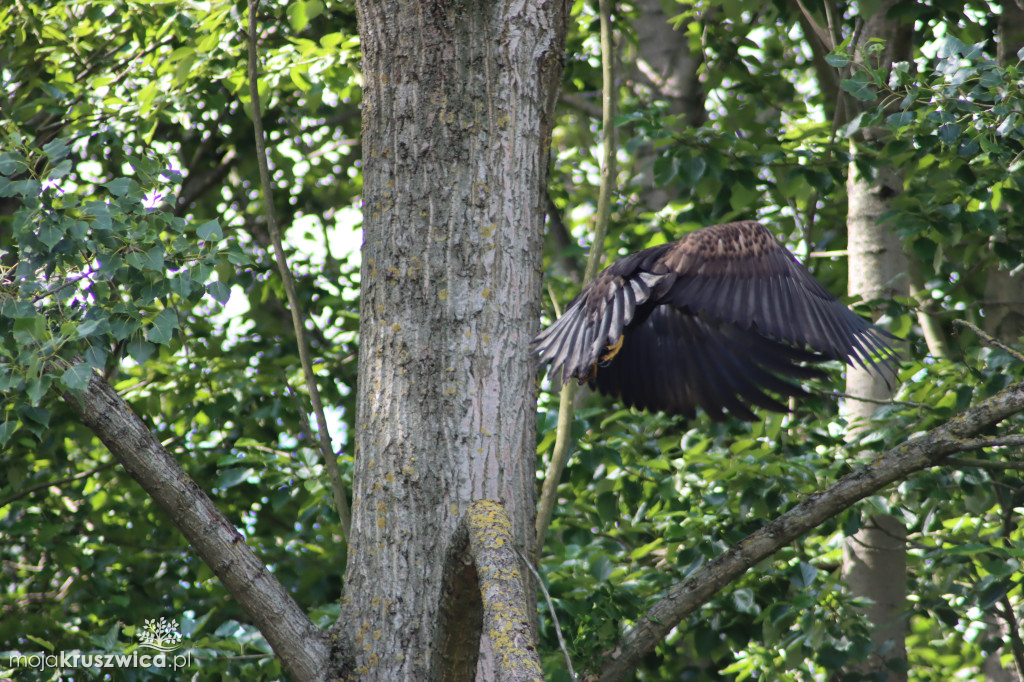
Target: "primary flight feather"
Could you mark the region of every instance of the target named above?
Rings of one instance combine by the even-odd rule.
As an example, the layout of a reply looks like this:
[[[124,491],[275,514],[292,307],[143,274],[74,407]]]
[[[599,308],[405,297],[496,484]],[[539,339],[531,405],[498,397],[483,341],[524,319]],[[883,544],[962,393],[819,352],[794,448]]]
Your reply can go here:
[[[637,408],[691,416],[698,405],[714,419],[724,419],[727,412],[746,420],[755,419],[749,405],[785,412],[785,406],[765,391],[786,397],[804,395],[802,388],[787,381],[825,376],[823,372],[803,364],[835,360],[891,373],[897,357],[882,332],[834,298],[760,222],[745,221],[707,227],[693,232],[677,242],[648,248],[613,263],[584,288],[562,316],[533,341],[533,350],[563,378],[595,383],[598,390]]]

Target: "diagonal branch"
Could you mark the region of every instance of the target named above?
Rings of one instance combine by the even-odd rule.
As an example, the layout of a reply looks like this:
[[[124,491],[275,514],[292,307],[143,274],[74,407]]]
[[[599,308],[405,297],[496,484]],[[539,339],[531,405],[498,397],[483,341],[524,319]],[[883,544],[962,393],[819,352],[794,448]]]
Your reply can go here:
[[[978,447],[979,440],[972,437],[1003,419],[1024,411],[1024,382],[1018,382],[922,435],[891,449],[866,466],[860,467],[842,478],[824,492],[812,494],[794,508],[778,517],[705,565],[673,588],[659,601],[622,638],[619,644],[605,659],[595,680],[609,681],[621,679],[679,623],[720,590],[755,565],[805,533],[866,497],[893,483],[929,467],[942,464],[948,455]]]
[[[350,535],[351,519],[347,496],[333,448],[325,414],[314,374],[305,323],[299,302],[294,279],[289,268],[275,211],[259,100],[257,72],[256,29],[256,12],[259,0],[248,0],[248,76],[256,151],[267,223],[281,277],[287,296],[297,343],[300,360],[318,427],[319,442],[321,453],[328,476],[341,526],[346,538]]]
[[[292,678],[302,680],[320,680],[330,653],[325,637],[250,548],[233,525],[163,447],[142,421],[103,378],[94,373],[87,388],[80,392],[62,394],[62,398],[107,447],[125,469],[165,512],[199,556],[213,571],[271,645]],[[61,371],[71,365],[58,359]]]
[[[498,682],[540,682],[543,678],[536,646],[536,637],[529,624],[532,604],[528,604],[521,574],[518,569],[519,558],[508,515],[500,504],[491,500],[477,500],[472,503],[456,529],[446,557],[442,605],[438,615],[438,640],[444,649],[435,658],[435,669],[431,679],[455,680],[472,679],[477,671],[477,660],[482,632],[486,632],[496,655]]]

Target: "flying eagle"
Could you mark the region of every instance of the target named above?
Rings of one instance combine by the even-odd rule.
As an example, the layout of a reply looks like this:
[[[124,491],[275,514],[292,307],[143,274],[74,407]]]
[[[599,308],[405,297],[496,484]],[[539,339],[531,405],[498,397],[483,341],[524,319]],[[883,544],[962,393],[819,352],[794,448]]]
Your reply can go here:
[[[714,420],[724,420],[727,412],[747,421],[756,419],[749,405],[785,412],[787,408],[765,391],[786,397],[806,395],[805,391],[782,377],[799,380],[824,377],[824,373],[805,364],[839,359],[890,376],[898,357],[886,340],[893,337],[851,311],[828,292],[760,222],[746,221],[711,226],[689,233],[681,241],[651,247],[616,261],[586,286],[557,321],[537,336],[532,345],[542,363],[551,362],[553,374],[560,369],[563,382],[573,377],[638,408],[692,417],[698,405]]]

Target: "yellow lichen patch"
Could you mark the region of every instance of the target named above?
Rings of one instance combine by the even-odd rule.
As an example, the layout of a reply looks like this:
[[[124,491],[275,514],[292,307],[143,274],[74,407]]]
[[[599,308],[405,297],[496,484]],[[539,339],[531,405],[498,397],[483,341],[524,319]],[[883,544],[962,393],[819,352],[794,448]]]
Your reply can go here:
[[[485,287],[481,294],[483,299],[489,299],[490,295],[490,287]]]
[[[487,239],[491,237],[494,233],[496,229],[496,225],[492,223],[492,224],[485,226],[480,229],[479,233],[482,238]]]
[[[446,289],[440,289],[438,292],[438,298],[443,301],[448,299],[448,290]]]
[[[383,529],[387,526],[387,522],[385,517],[379,517],[377,521],[377,525],[378,529]]]
[[[393,332],[397,332],[401,330],[401,325],[398,323],[394,323],[391,328]]]
[[[390,472],[385,474],[385,480],[390,483],[394,483],[394,475]]]

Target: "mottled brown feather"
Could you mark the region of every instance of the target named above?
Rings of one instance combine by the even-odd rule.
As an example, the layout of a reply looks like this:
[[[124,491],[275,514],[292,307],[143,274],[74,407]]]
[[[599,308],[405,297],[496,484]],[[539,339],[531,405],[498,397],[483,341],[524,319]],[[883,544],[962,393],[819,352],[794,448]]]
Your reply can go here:
[[[754,419],[750,404],[778,411],[786,408],[766,391],[785,397],[803,395],[803,390],[783,378],[799,380],[822,375],[802,363],[840,360],[890,374],[897,357],[887,341],[888,335],[851,311],[828,292],[761,223],[747,221],[707,227],[691,233],[677,242],[649,248],[618,260],[597,276],[568,307],[564,315],[536,338],[533,350],[566,380],[594,381],[598,389],[639,408],[692,416],[698,406],[715,419],[724,419],[726,412],[743,419]]]

